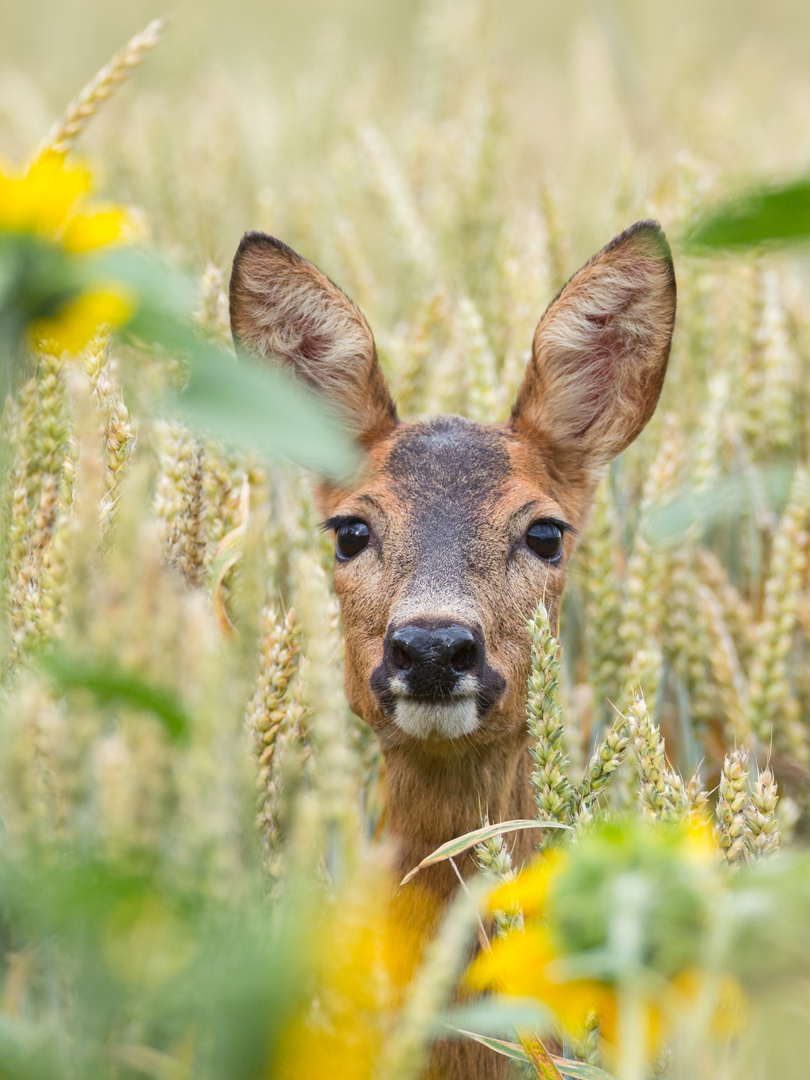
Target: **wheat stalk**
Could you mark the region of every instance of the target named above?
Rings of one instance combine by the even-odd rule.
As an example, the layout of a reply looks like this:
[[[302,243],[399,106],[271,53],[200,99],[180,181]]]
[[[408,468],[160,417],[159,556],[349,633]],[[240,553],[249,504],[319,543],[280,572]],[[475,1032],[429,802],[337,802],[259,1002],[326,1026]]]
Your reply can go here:
[[[65,154],[70,150],[78,136],[102,105],[141,63],[147,54],[158,44],[166,24],[166,19],[159,18],[150,22],[145,29],[136,34],[90,81],[68,106],[63,116],[53,124],[38,150],[38,157],[48,152]]]
[[[574,807],[574,791],[567,774],[568,762],[564,747],[564,728],[559,700],[559,678],[560,666],[558,641],[551,631],[547,609],[541,600],[530,626],[532,641],[532,662],[527,703],[527,722],[531,740],[530,751],[535,767],[530,778],[534,791],[538,819],[568,824]],[[544,843],[555,842],[552,838]]]

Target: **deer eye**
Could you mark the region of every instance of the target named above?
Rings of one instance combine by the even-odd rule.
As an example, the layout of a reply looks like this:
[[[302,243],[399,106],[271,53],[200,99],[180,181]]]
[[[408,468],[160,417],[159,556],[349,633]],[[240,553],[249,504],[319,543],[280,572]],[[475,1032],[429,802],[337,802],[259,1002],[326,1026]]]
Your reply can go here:
[[[359,520],[351,520],[338,526],[336,533],[336,555],[339,560],[345,561],[359,554],[368,545],[370,534],[369,526],[364,522]]]
[[[550,520],[535,521],[529,528],[526,537],[527,544],[532,551],[546,562],[557,562],[562,554],[563,531],[558,524]]]

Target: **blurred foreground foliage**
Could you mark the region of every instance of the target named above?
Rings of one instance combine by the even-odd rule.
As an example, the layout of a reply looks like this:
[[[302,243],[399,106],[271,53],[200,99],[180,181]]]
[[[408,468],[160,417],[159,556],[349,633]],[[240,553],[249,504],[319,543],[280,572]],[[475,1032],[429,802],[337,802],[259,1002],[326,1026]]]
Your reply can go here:
[[[536,649],[528,702],[541,856],[521,874],[504,836],[485,828],[434,857],[474,858],[482,877],[460,894],[429,947],[412,938],[386,867],[381,756],[374,740],[343,703],[339,614],[327,580],[332,553],[316,528],[309,487],[278,455],[341,477],[355,464],[338,426],[308,394],[231,352],[222,269],[209,264],[197,285],[126,231],[139,215],[87,203],[89,176],[63,158],[89,119],[155,40],[154,25],[125,48],[76,100],[31,169],[2,174],[0,220],[0,345],[5,376],[5,599],[0,797],[0,1078],[370,1078],[402,1080],[419,1075],[431,1039],[465,1032],[542,1077],[750,1077],[803,1077],[810,996],[810,904],[807,855],[810,688],[806,675],[810,629],[809,300],[801,267],[761,252],[744,263],[712,258],[711,249],[793,238],[806,228],[800,183],[706,210],[712,171],[687,158],[643,187],[618,176],[610,228],[653,214],[685,245],[678,264],[681,311],[664,405],[643,438],[618,461],[602,487],[572,575],[559,650],[542,607],[531,629]],[[411,57],[418,84],[405,110],[381,125],[360,84],[351,125],[335,98],[333,61],[242,147],[225,99],[201,95],[209,138],[200,168],[181,168],[164,142],[143,137],[165,113],[136,102],[129,135],[107,134],[113,185],[147,202],[160,235],[182,235],[186,195],[205,227],[209,193],[241,199],[244,215],[278,230],[347,286],[377,328],[381,357],[404,415],[457,409],[479,420],[504,419],[522,375],[537,317],[573,266],[552,183],[530,198],[514,198],[502,80],[474,63],[486,37],[485,6],[429,3]],[[452,1006],[481,919],[492,918],[498,937],[467,977],[502,994]],[[289,162],[289,178],[271,191],[258,165],[262,152]]]

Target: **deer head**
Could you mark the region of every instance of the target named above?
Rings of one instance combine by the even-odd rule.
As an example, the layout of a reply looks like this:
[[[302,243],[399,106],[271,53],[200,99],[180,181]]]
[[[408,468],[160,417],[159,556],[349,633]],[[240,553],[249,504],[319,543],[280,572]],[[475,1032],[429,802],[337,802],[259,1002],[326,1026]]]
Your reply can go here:
[[[231,318],[235,339],[248,349],[286,364],[340,408],[365,455],[364,472],[350,490],[320,484],[319,505],[336,538],[334,584],[341,604],[346,638],[346,688],[351,707],[377,731],[386,750],[402,747],[437,757],[482,750],[525,732],[524,703],[530,655],[526,622],[542,597],[555,621],[568,563],[605,466],[638,435],[654,411],[665,375],[675,313],[675,281],[669,249],[659,225],[641,221],[616,238],[571,278],[541,318],[534,336],[531,358],[508,422],[488,425],[449,415],[414,423],[400,422],[377,360],[374,338],[361,312],[323,273],[277,240],[259,233],[246,234],[235,257],[231,286]]]

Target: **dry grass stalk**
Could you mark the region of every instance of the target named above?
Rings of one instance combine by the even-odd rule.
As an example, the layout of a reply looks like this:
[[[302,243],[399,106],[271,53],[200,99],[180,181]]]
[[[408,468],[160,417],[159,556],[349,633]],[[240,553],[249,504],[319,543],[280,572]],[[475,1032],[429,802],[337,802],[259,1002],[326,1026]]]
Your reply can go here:
[[[199,586],[204,582],[207,556],[207,503],[204,482],[205,448],[193,433],[177,424],[162,421],[154,426],[161,468],[155,489],[154,512],[164,525],[166,557],[169,564],[177,566],[192,585]]]
[[[418,270],[427,275],[436,267],[436,255],[431,237],[418,208],[408,180],[388,143],[378,128],[371,124],[366,124],[360,131],[361,143],[378,192],[387,206],[400,233],[404,253]]]
[[[600,794],[606,788],[624,760],[630,740],[630,736],[625,718],[620,716],[604,737],[590,759],[586,772],[577,789],[578,814],[580,818],[590,813]]]
[[[570,821],[574,806],[574,792],[567,774],[567,756],[564,749],[564,728],[559,700],[559,648],[557,640],[551,632],[547,610],[541,601],[530,626],[532,641],[532,665],[527,702],[528,729],[532,742],[530,750],[535,767],[531,774],[531,782],[534,790],[538,819],[566,823]],[[553,844],[560,830],[549,830],[551,835],[543,837],[543,844]]]
[[[105,335],[96,337],[84,354],[85,370],[90,378],[94,401],[100,414],[106,451],[106,480],[107,494],[105,500],[106,517],[112,514],[120,483],[133,450],[136,436],[135,423],[123,399],[123,393],[118,372],[118,361],[111,355],[109,339]]]
[[[585,609],[586,641],[590,683],[594,692],[594,706],[597,722],[607,715],[610,703],[616,701],[621,690],[621,664],[615,647],[621,622],[621,586],[616,567],[617,532],[610,490],[610,481],[607,477],[598,489],[589,525],[581,547],[577,554],[578,565],[583,576],[582,591]]]
[[[67,389],[67,371],[64,358],[43,354],[36,358],[36,372],[20,390],[18,401],[9,408],[6,419],[9,440],[16,456],[9,471],[8,578],[11,594],[11,614],[12,634],[15,650],[24,649],[39,638],[43,630],[40,575],[63,504],[64,487],[62,482],[68,453],[71,420]]]
[[[748,690],[732,637],[724,621],[721,604],[711,589],[704,585],[698,584],[696,595],[698,607],[696,614],[705,632],[706,657],[711,671],[723,721],[726,742],[731,745],[742,742],[748,734],[744,722]]]
[[[474,858],[479,870],[492,881],[510,882],[516,880],[517,875],[512,864],[511,854],[505,839],[502,835],[497,835],[477,845],[474,850]],[[504,937],[510,932],[523,929],[523,916],[519,906],[505,910],[496,910],[493,916],[498,937]],[[489,825],[488,817],[483,824]]]
[[[195,320],[210,335],[224,344],[230,344],[231,337],[228,298],[225,288],[222,272],[214,263],[209,261],[201,277],[199,306],[195,314]]]
[[[749,804],[743,810],[746,827],[746,842],[750,855],[755,858],[763,858],[777,851],[779,846],[779,822],[776,815],[776,808],[778,799],[776,782],[769,767],[758,773],[756,781],[751,787]]]
[[[145,29],[136,34],[94,77],[70,104],[65,113],[51,128],[39,148],[38,156],[48,152],[63,154],[68,152],[80,133],[102,105],[141,63],[147,54],[159,43],[166,21],[159,18],[150,22]]]
[[[763,618],[756,631],[756,643],[750,681],[748,724],[763,745],[773,744],[778,751],[789,754],[802,762],[810,761],[810,748],[805,727],[800,723],[789,671],[789,656],[798,619],[797,614],[801,588],[806,568],[808,529],[810,522],[810,475],[805,467],[799,467],[795,473],[788,502],[776,532],[771,561],[771,573],[766,583]]]
[[[259,656],[259,680],[246,712],[246,724],[252,739],[254,756],[258,765],[257,788],[257,827],[269,851],[275,845],[278,836],[279,764],[279,745],[285,746],[294,726],[290,712],[291,683],[296,672],[300,645],[298,629],[294,610],[290,609],[282,621],[274,608],[269,605],[262,613],[262,627]]]
[[[650,716],[643,694],[638,693],[628,708],[628,725],[633,744],[635,764],[639,780],[638,797],[642,809],[655,818],[668,819],[679,819],[685,814],[689,806],[689,798],[682,778],[667,765],[664,741],[659,729]]]
[[[732,637],[735,650],[741,663],[746,665],[752,656],[755,644],[755,632],[756,624],[751,606],[729,579],[728,574],[715,554],[704,548],[696,553],[696,571],[700,579],[712,592],[719,602],[724,623]]]
[[[746,810],[749,804],[748,785],[748,751],[740,747],[726,755],[722,769],[716,811],[715,838],[724,857],[729,864],[733,865],[744,860],[748,849],[748,833],[746,823]]]
[[[649,515],[654,507],[672,497],[677,491],[684,460],[684,448],[677,418],[668,413],[664,420],[664,430],[659,448],[648,474],[642,494],[638,524],[632,553],[628,563],[625,600],[620,634],[624,645],[626,665],[630,665],[637,652],[660,640],[661,623],[670,566],[669,553],[653,546],[649,538]]]
[[[351,751],[344,694],[339,640],[335,632],[337,605],[330,591],[324,571],[310,552],[297,555],[295,568],[296,602],[301,621],[303,641],[308,661],[304,700],[310,715],[310,729],[313,748],[312,788],[322,829],[348,852],[360,837],[357,783],[358,764]]]
[[[459,345],[467,358],[467,369],[469,384],[469,396],[465,412],[472,419],[487,423],[491,423],[500,418],[504,407],[500,399],[495,359],[485,334],[483,321],[480,312],[469,297],[462,296],[457,307]]]

